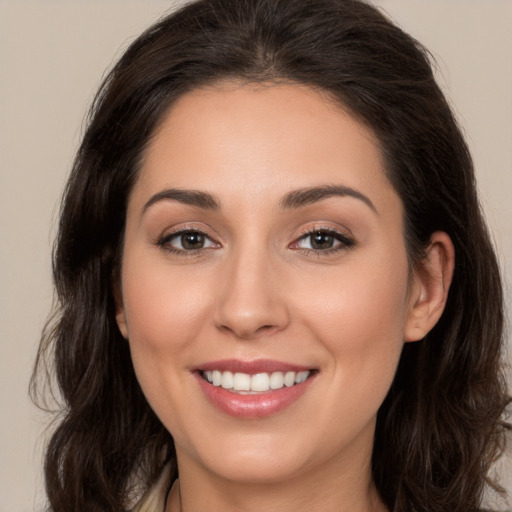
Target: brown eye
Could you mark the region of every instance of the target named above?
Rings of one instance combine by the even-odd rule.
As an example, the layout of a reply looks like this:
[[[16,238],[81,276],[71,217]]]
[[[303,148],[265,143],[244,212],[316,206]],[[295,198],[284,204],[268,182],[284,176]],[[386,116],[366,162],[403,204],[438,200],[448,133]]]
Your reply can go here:
[[[180,239],[181,244],[181,248],[188,250],[200,249],[204,247],[206,237],[202,233],[196,232],[188,232],[181,234]]]
[[[181,253],[201,250],[211,248],[218,247],[218,244],[215,242],[203,232],[194,230],[185,230],[166,235],[156,244],[171,251]]]
[[[342,244],[340,240],[340,235],[327,231],[315,231],[303,236],[297,243],[298,248],[317,251],[323,251],[332,249]]]
[[[309,234],[311,248],[315,250],[322,250],[329,249],[333,247],[336,241],[333,235],[325,232],[316,232],[310,235]]]
[[[349,248],[355,245],[355,241],[347,236],[335,231],[321,229],[313,231],[304,235],[294,243],[292,247],[296,249],[302,249],[308,251],[314,251],[318,253],[326,253]]]

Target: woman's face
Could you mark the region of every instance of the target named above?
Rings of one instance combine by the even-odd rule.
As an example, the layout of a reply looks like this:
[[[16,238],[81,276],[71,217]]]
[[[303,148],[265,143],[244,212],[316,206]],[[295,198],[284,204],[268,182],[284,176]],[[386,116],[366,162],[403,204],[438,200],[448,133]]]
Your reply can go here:
[[[361,124],[321,94],[301,85],[223,85],[193,91],[176,102],[158,129],[146,153],[142,170],[129,199],[117,320],[122,332],[128,340],[138,380],[152,408],[174,437],[180,470],[200,471],[230,480],[271,483],[310,471],[353,470],[368,471],[377,411],[392,383],[404,340],[408,339],[416,286],[408,271],[401,202],[384,173],[381,154],[374,136]]]

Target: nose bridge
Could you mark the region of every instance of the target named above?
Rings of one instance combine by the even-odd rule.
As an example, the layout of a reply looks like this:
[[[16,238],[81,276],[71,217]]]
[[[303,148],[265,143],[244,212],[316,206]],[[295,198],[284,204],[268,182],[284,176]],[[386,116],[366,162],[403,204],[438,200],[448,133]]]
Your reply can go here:
[[[236,247],[227,260],[225,265],[218,309],[217,323],[220,328],[231,332],[241,339],[251,339],[261,333],[280,330],[288,324],[288,313],[280,285],[276,258],[271,253],[264,243],[257,243],[253,241]]]

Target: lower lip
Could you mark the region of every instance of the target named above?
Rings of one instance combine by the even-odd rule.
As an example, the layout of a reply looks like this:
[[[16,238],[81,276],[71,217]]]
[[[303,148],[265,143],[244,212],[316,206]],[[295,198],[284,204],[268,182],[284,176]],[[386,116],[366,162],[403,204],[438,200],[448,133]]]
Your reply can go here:
[[[220,410],[232,416],[249,419],[267,417],[277,413],[285,409],[299,399],[305,392],[314,379],[315,375],[310,376],[307,380],[302,383],[292,386],[257,394],[239,394],[211,384],[205,380],[198,374],[196,374],[200,387],[212,403]]]

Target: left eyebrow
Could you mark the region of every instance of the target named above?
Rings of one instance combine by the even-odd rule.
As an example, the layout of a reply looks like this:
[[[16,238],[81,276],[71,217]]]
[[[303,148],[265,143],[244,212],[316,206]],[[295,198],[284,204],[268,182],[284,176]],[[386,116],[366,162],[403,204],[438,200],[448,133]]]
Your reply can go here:
[[[351,197],[360,200],[368,206],[373,211],[378,214],[377,209],[369,197],[355,189],[341,185],[325,185],[321,186],[296,189],[286,194],[280,203],[280,208],[285,209],[298,208],[307,205],[315,203],[334,196],[345,197]]]

